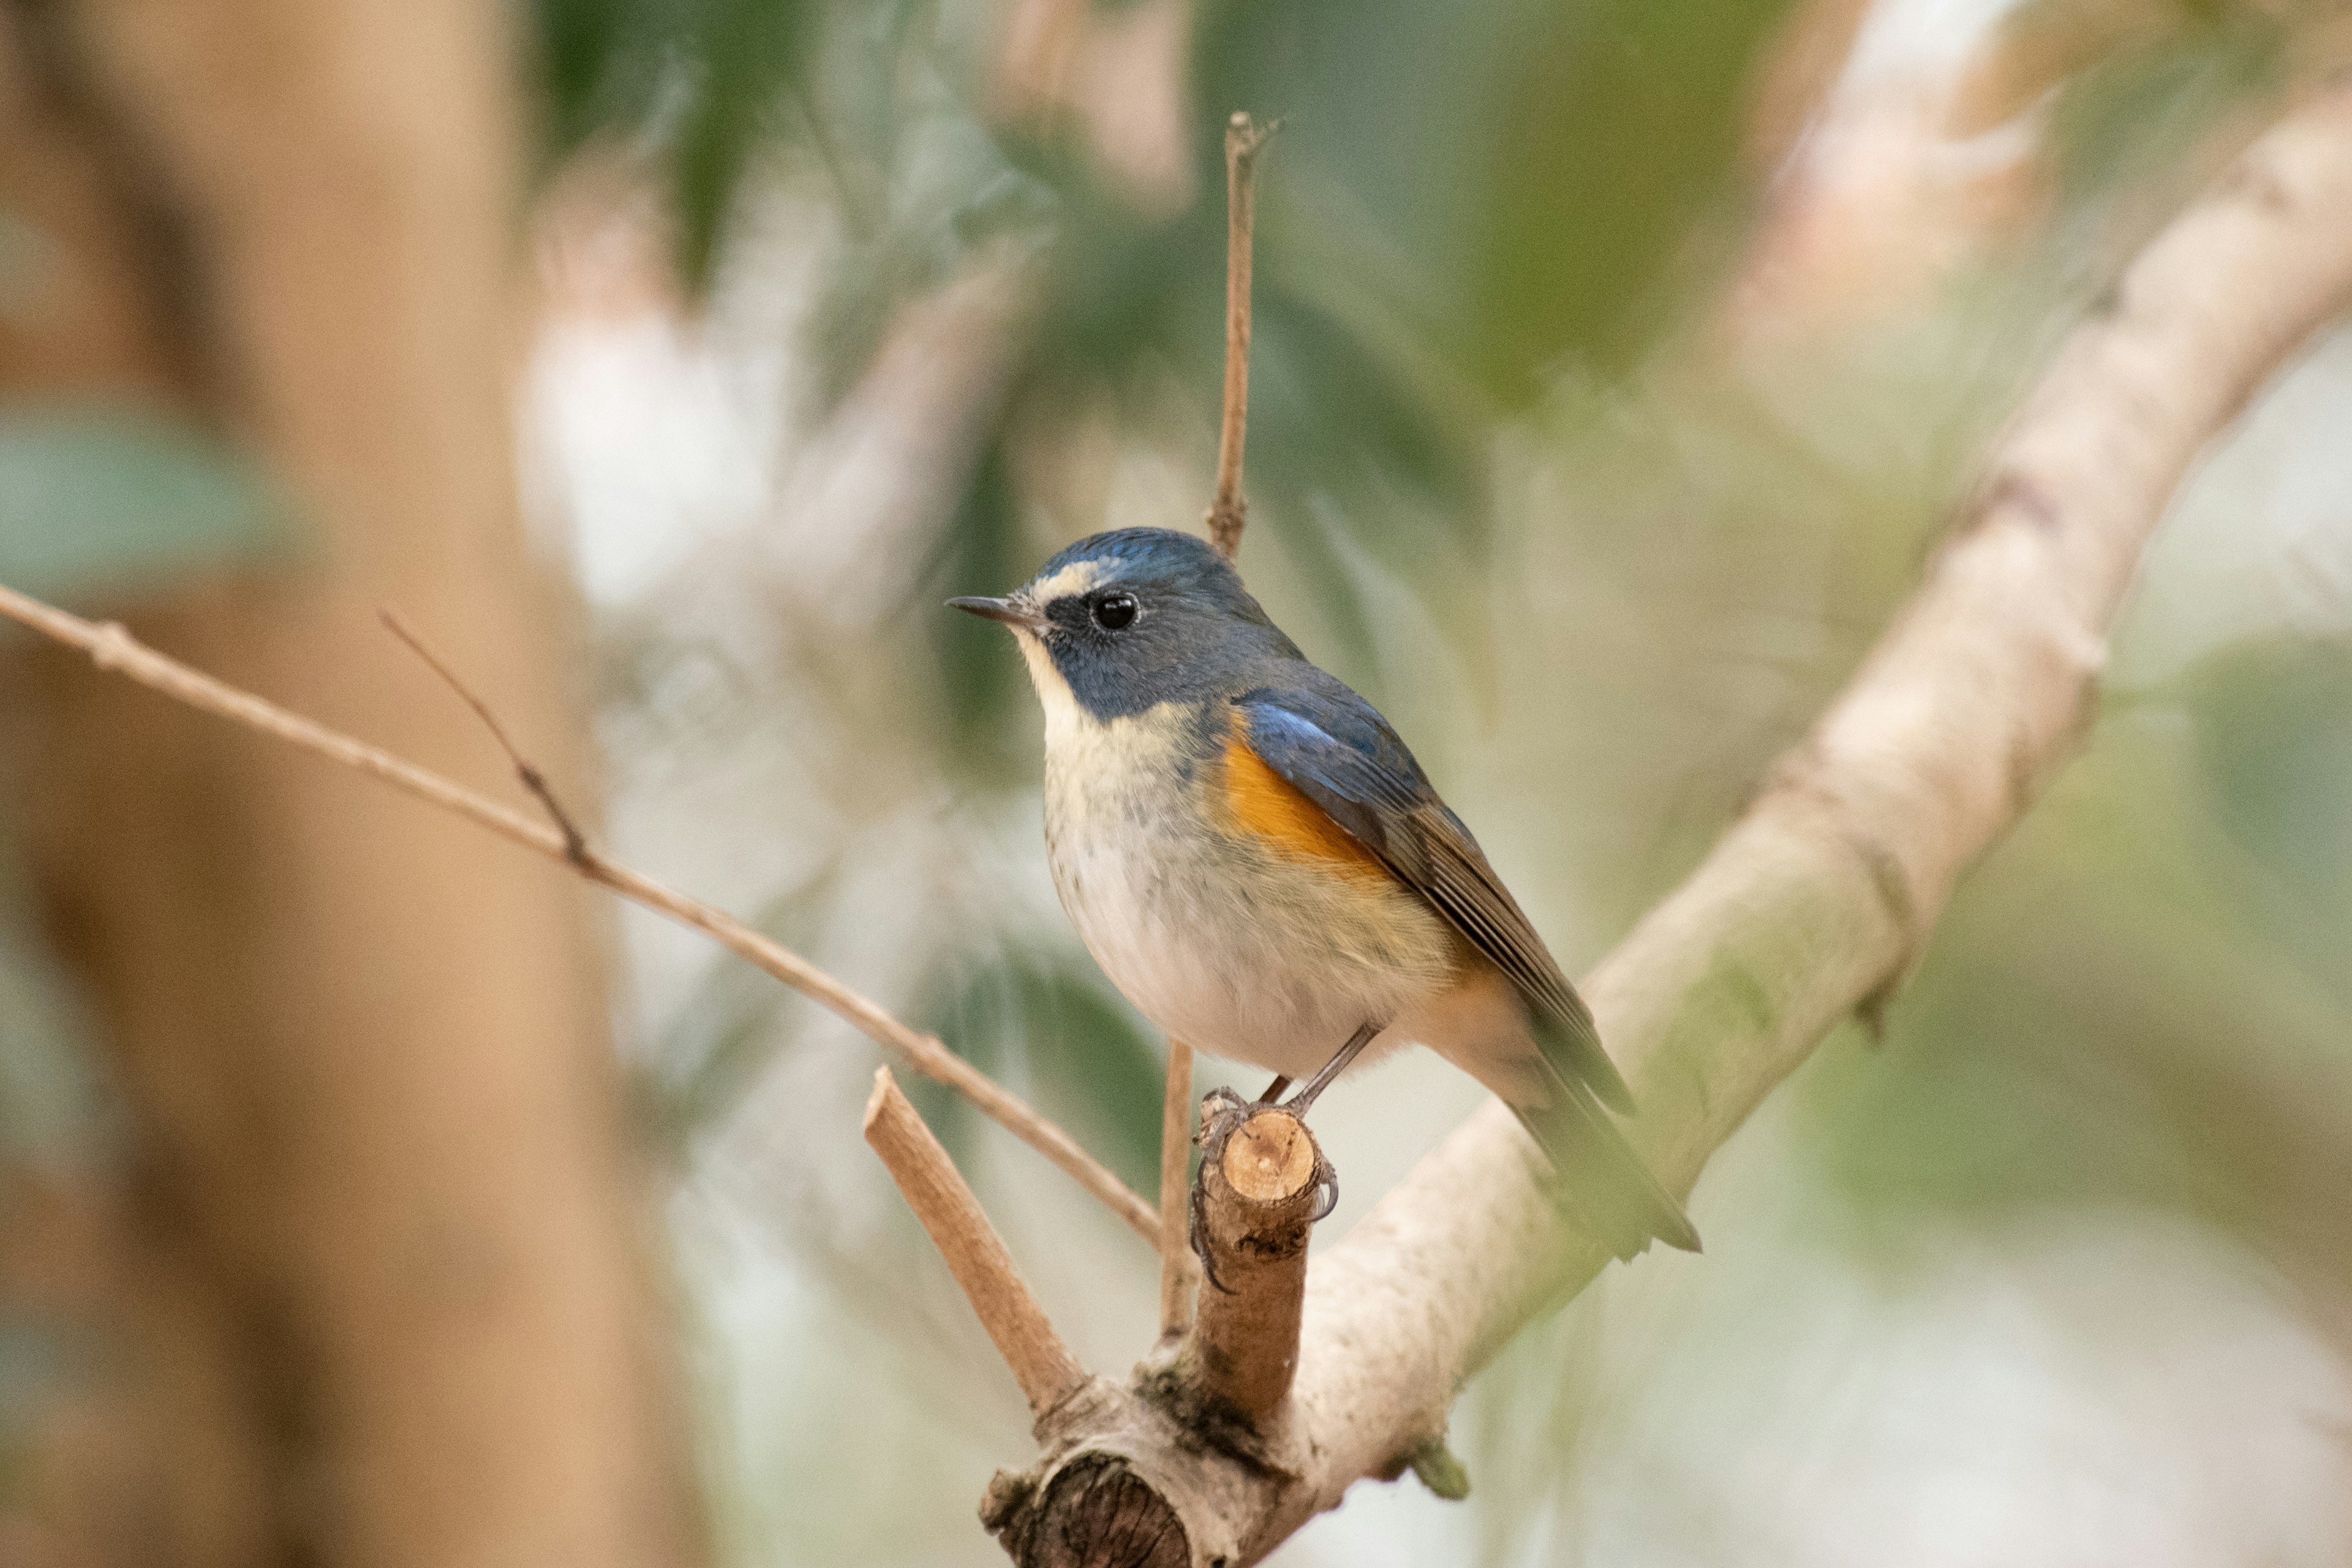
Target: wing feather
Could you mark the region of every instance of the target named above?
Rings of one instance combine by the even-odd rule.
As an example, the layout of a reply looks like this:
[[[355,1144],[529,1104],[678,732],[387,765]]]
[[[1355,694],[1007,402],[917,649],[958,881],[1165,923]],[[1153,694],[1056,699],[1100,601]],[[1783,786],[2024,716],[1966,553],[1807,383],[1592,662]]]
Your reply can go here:
[[[1530,1001],[1545,1053],[1604,1102],[1623,1112],[1633,1110],[1629,1089],[1599,1040],[1591,1014],[1461,821],[1440,799],[1406,746],[1369,703],[1318,669],[1300,689],[1254,691],[1238,700],[1253,751],[1374,853],[1395,876],[1435,908]]]

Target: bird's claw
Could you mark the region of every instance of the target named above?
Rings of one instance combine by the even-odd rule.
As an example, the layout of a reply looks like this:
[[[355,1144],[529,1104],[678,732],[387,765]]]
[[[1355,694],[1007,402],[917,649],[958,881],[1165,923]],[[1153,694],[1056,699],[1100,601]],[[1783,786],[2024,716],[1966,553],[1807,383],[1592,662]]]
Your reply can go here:
[[[1318,1151],[1318,1164],[1315,1175],[1316,1206],[1310,1217],[1309,1224],[1318,1224],[1335,1210],[1340,1195],[1336,1170],[1326,1159],[1321,1158]]]

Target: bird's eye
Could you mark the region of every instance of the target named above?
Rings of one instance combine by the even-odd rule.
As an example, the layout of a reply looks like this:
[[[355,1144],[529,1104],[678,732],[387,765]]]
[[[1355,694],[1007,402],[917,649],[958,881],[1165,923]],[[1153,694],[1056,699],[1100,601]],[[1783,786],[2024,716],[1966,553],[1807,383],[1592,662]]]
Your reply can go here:
[[[1122,593],[1108,596],[1095,604],[1092,614],[1096,624],[1103,629],[1115,632],[1125,628],[1133,623],[1139,612],[1139,605],[1133,595]]]

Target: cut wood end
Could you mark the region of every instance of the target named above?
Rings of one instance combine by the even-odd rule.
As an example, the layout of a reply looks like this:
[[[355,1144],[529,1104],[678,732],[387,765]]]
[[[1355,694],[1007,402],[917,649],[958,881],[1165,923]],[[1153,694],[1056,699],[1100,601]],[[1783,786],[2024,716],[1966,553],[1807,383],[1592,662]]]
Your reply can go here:
[[[873,1089],[864,1110],[861,1122],[861,1131],[870,1142],[875,1126],[889,1099],[898,1092],[889,1068],[886,1066],[877,1068]]]
[[[1261,1204],[1284,1202],[1306,1191],[1313,1183],[1318,1158],[1313,1138],[1297,1118],[1287,1110],[1270,1107],[1255,1114],[1227,1139],[1220,1162],[1223,1177],[1237,1194],[1249,1201]]]

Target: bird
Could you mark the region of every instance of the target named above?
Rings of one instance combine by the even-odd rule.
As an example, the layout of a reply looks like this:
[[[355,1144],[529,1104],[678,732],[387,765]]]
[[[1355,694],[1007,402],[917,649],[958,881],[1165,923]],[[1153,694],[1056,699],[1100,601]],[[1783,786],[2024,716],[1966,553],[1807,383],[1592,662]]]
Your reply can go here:
[[[1336,1077],[1413,1042],[1433,1049],[1505,1100],[1549,1163],[1557,1202],[1622,1259],[1638,1256],[1654,1238],[1696,1252],[1697,1233],[1611,1118],[1634,1110],[1630,1089],[1601,1043],[1591,1014],[1466,826],[1444,802],[1402,740],[1370,702],[1316,665],[1275,625],[1227,560],[1202,538],[1164,528],[1125,528],[1086,537],[1052,556],[1025,585],[1004,596],[957,596],[949,605],[1010,627],[1045,714],[1044,805],[1048,860],[1059,899],[1086,946],[1114,985],[1159,1029],[1205,1052],[1276,1074],[1261,1105],[1299,1082],[1286,1107],[1301,1118]]]

